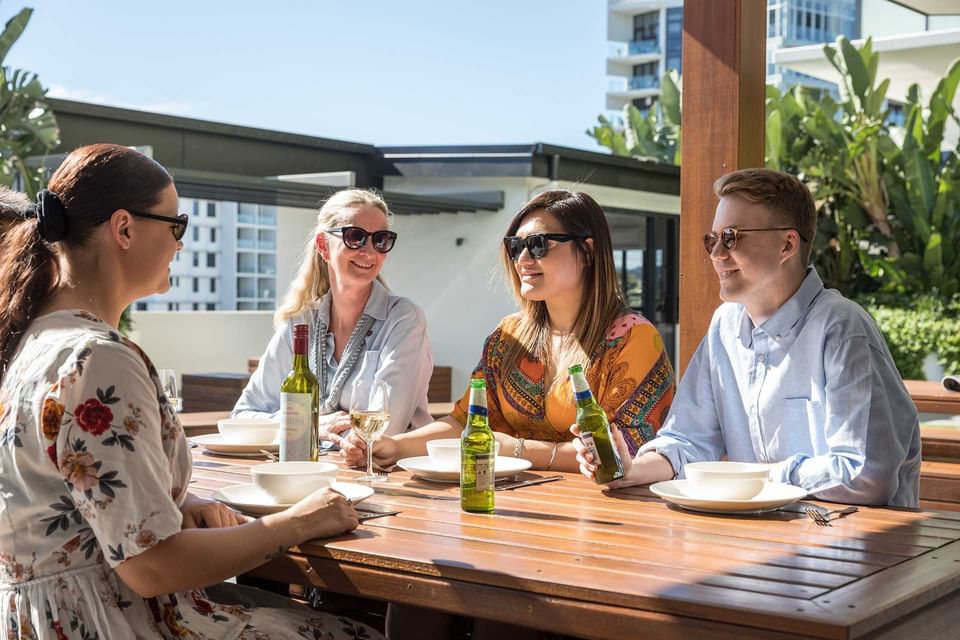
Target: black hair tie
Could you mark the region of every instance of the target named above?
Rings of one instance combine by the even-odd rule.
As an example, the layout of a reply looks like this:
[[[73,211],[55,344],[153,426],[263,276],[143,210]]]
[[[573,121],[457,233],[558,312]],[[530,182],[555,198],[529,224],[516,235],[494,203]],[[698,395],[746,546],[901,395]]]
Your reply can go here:
[[[48,242],[56,242],[66,237],[66,212],[62,202],[57,194],[51,191],[44,189],[37,194],[37,201],[34,207],[35,214],[38,219],[38,229],[41,237]]]

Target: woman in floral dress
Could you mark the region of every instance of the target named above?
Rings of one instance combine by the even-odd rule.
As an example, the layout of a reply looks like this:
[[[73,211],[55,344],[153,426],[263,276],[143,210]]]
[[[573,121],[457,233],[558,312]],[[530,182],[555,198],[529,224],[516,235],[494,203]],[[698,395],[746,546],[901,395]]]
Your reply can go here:
[[[350,531],[357,526],[356,513],[342,495],[321,490],[285,511],[253,521],[189,492],[191,458],[179,422],[160,387],[155,368],[139,348],[116,331],[121,312],[136,299],[169,289],[169,265],[181,245],[188,218],[177,213],[178,197],[170,175],[154,161],[127,147],[91,144],[69,154],[33,207],[20,194],[0,190],[0,399],[0,638],[371,638],[380,635],[361,624],[302,608],[247,608],[218,604],[208,599],[202,588],[251,569],[293,544]]]

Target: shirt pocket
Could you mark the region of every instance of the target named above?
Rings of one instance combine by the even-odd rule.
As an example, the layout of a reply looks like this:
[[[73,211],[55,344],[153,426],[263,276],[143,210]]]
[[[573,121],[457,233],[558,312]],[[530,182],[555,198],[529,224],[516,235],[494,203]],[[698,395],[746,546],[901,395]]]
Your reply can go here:
[[[380,350],[370,350],[364,352],[361,361],[358,365],[356,377],[364,379],[371,380],[375,378],[378,369],[381,352]]]

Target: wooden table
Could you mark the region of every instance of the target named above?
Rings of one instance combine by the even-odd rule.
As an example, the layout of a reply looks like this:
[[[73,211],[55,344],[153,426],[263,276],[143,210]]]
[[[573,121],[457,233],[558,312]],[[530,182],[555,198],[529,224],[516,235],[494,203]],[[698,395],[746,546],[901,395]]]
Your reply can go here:
[[[497,493],[497,513],[481,516],[460,511],[457,487],[420,481],[395,471],[368,503],[401,510],[401,514],[368,521],[353,533],[302,545],[252,572],[254,576],[360,596],[406,603],[589,638],[811,638],[957,638],[960,601],[960,513],[863,508],[828,527],[819,527],[801,513],[781,512],[757,516],[707,515],[673,509],[641,487],[604,494],[590,480],[568,473],[562,481]],[[195,452],[196,467],[191,489],[202,496],[224,485],[249,481],[250,460],[218,458]],[[358,472],[343,469],[341,479],[349,480]]]
[[[189,437],[217,432],[217,420],[230,418],[230,411],[205,411],[203,412],[184,412],[179,415],[185,435]],[[433,418],[438,419],[448,415],[452,412],[454,403],[450,402],[428,403],[428,410]]]
[[[960,392],[949,391],[944,388],[940,382],[923,380],[904,380],[904,383],[919,412],[924,412],[960,415]]]

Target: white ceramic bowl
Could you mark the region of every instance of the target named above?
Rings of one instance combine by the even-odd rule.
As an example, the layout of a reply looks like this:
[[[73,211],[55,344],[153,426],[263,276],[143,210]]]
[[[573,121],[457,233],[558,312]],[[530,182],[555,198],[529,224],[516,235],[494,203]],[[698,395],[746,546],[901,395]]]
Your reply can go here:
[[[267,445],[275,442],[279,436],[280,425],[279,420],[254,418],[230,418],[218,420],[218,429],[224,441],[233,444]]]
[[[295,503],[318,489],[330,486],[336,479],[337,465],[325,462],[293,461],[285,462],[265,463],[251,467],[251,473],[255,485],[279,503],[284,504]]]
[[[709,498],[729,500],[749,500],[761,492],[769,477],[769,465],[763,464],[721,461],[689,463],[683,467],[686,478],[698,493]]]
[[[460,450],[461,442],[459,438],[451,438],[449,439],[437,439],[429,441],[426,444],[428,454],[432,462],[439,467],[444,468],[452,468],[459,469],[461,462],[461,455]],[[495,440],[495,455],[499,455],[500,443]]]

